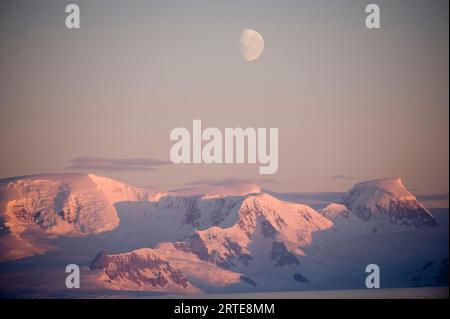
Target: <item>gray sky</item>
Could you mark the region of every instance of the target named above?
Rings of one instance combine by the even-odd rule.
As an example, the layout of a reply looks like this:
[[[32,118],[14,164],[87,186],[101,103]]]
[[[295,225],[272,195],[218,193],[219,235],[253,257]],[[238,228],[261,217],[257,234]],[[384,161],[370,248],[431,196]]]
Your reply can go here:
[[[279,127],[279,168],[268,188],[282,191],[344,191],[358,181],[389,176],[401,176],[408,187],[422,194],[448,192],[449,177],[448,0],[371,1],[380,4],[382,29],[366,30],[364,22],[366,1],[166,1],[75,1],[81,8],[81,30],[66,30],[64,22],[66,1],[4,1],[0,2],[0,177],[49,172],[73,171],[91,165],[85,158],[96,157],[108,168],[97,172],[134,184],[170,189],[200,179],[259,178],[257,165],[166,165],[159,163],[134,170],[117,159],[154,159],[169,161],[169,132],[176,127],[191,128],[193,119],[201,119],[204,127]],[[245,27],[257,30],[265,40],[265,51],[257,61],[247,62],[239,54],[239,34]]]

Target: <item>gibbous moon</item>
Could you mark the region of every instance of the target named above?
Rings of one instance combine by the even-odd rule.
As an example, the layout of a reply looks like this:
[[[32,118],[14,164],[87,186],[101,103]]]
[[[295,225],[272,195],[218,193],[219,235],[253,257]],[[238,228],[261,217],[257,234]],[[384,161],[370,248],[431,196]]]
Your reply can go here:
[[[250,29],[246,29],[241,32],[240,41],[241,53],[244,58],[248,61],[252,61],[258,58],[262,53],[264,49],[264,41],[261,35],[257,31]]]

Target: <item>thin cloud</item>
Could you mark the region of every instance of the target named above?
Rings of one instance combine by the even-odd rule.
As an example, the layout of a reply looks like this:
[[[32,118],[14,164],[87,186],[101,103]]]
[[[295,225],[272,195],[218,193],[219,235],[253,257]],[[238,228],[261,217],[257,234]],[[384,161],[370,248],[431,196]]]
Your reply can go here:
[[[80,157],[72,160],[72,165],[66,168],[73,170],[84,170],[107,171],[150,171],[155,170],[155,166],[169,165],[172,162],[157,159],[147,158],[134,158],[118,159],[102,157]]]
[[[277,183],[278,181],[274,179],[270,178],[254,179],[234,178],[229,178],[225,179],[202,179],[192,182],[184,184],[187,186],[214,185],[227,185],[239,183],[260,184],[270,184]]]
[[[335,175],[334,174],[333,179],[338,180],[354,180],[354,178],[350,176],[342,175]]]

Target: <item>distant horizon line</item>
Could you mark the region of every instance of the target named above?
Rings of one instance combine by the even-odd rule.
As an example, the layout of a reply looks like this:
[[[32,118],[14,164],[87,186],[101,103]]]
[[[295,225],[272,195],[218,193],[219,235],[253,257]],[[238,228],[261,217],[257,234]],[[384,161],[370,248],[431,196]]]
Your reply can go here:
[[[184,183],[180,187],[167,189],[161,189],[158,187],[147,185],[138,185],[124,181],[107,175],[88,171],[90,172],[47,172],[9,176],[0,176],[0,182],[1,182],[23,178],[27,178],[51,175],[69,176],[82,175],[95,175],[107,178],[136,187],[157,189],[168,192],[178,190],[193,188],[195,186]],[[294,195],[307,195],[322,194],[337,195],[346,193],[349,189],[340,191],[278,191],[264,187],[260,187],[263,192],[275,194]],[[408,190],[417,197],[418,200],[449,200],[450,192],[425,193],[417,193],[413,190],[409,189]],[[383,177],[372,179],[362,180],[354,179],[353,186],[359,183],[388,178],[402,178],[400,177]],[[227,179],[236,179],[236,184],[250,184],[250,182],[244,182],[246,181],[239,182],[240,177],[227,177]],[[256,181],[251,183],[261,186],[264,182],[260,184]],[[213,183],[205,183],[204,186],[213,185]]]

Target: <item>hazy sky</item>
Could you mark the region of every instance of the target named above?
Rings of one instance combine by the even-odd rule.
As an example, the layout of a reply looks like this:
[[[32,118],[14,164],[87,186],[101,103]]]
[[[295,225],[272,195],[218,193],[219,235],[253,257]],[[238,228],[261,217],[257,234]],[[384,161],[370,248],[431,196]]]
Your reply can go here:
[[[401,176],[408,187],[421,194],[449,192],[449,79],[448,0],[338,1],[334,0],[286,1],[162,1],[74,0],[81,8],[81,29],[68,31],[65,26],[65,7],[70,1],[0,1],[0,7],[0,177],[50,172],[69,172],[107,162],[109,170],[97,172],[129,183],[171,189],[199,179],[250,178],[272,178],[266,187],[281,191],[341,191],[362,180],[390,176]],[[259,176],[258,165],[158,165],[129,172],[130,161],[124,163],[116,160],[142,158],[169,160],[169,132],[176,127],[191,128],[193,119],[201,119],[205,127],[279,127],[279,169],[276,175]],[[246,28],[256,29],[265,39],[265,52],[254,62],[246,62],[239,53],[239,33]],[[365,6],[373,1],[381,6],[381,30],[365,29]],[[150,164],[131,161],[131,165]],[[90,157],[106,158],[95,162]]]

